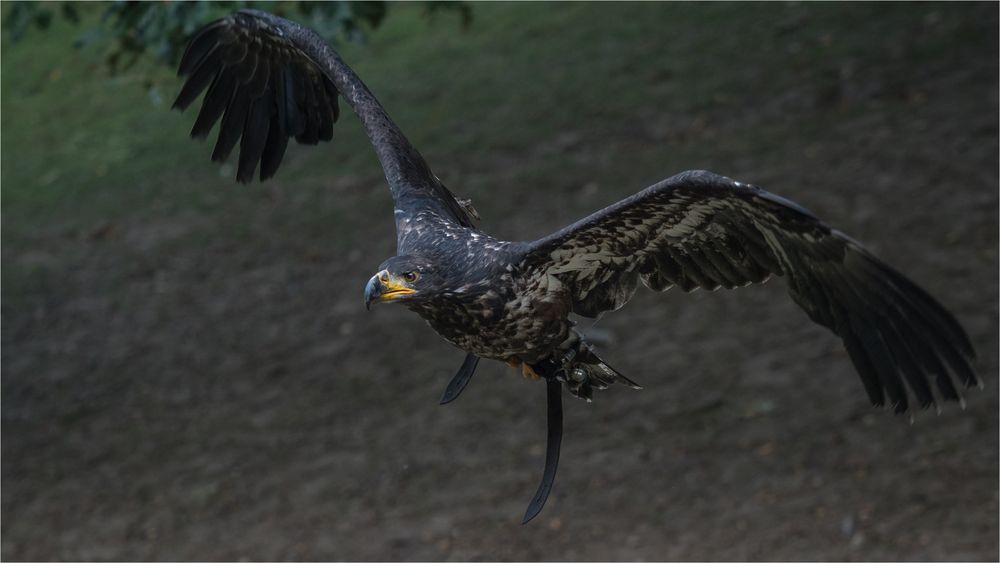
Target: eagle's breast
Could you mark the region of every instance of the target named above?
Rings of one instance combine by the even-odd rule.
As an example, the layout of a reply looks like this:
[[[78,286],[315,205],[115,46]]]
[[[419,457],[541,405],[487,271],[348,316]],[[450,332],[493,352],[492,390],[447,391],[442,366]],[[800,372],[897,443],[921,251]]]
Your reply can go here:
[[[568,318],[572,301],[564,285],[553,276],[538,272],[526,277],[518,268],[518,253],[510,248],[510,243],[503,243],[477,233],[473,233],[460,242],[456,240],[448,257],[451,276],[454,283],[430,300],[417,304],[413,308],[441,336],[462,350],[482,357],[503,360],[515,356],[529,362],[546,357],[557,344],[565,340],[572,325]]]

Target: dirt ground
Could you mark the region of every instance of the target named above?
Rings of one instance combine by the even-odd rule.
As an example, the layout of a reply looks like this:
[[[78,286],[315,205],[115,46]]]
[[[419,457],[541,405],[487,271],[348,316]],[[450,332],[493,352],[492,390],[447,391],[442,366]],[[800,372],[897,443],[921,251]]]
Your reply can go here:
[[[361,292],[374,267],[394,249],[388,198],[378,175],[343,178],[331,172],[318,190],[283,189],[282,179],[259,188],[225,189],[201,208],[162,204],[151,213],[69,229],[57,224],[40,224],[31,245],[4,259],[7,266],[46,269],[27,299],[10,300],[7,284],[3,308],[2,445],[2,559],[461,560],[998,560],[998,119],[996,41],[978,58],[941,53],[929,67],[902,65],[891,78],[844,75],[856,98],[807,85],[752,108],[722,101],[691,117],[637,107],[634,119],[595,139],[583,126],[544,146],[527,145],[484,161],[457,154],[431,164],[458,193],[473,193],[486,229],[514,239],[541,235],[644,186],[587,182],[588,168],[628,167],[629,153],[654,144],[705,156],[691,165],[753,182],[803,204],[916,280],[958,316],[977,347],[985,390],[968,390],[966,410],[948,403],[941,414],[917,412],[914,422],[871,407],[839,340],[808,321],[787,296],[782,279],[734,292],[639,294],[627,307],[592,327],[609,362],[646,386],[642,391],[615,388],[599,394],[591,406],[568,398],[562,463],[554,492],[540,518],[525,527],[518,523],[540,477],[545,436],[544,386],[486,361],[459,401],[441,408],[436,400],[463,357],[403,308],[364,309]],[[557,152],[580,162],[563,184],[514,186],[515,169],[542,166]],[[767,150],[743,156],[720,140],[733,128],[758,130]],[[211,174],[207,158],[186,167]],[[969,18],[995,18],[995,4]]]

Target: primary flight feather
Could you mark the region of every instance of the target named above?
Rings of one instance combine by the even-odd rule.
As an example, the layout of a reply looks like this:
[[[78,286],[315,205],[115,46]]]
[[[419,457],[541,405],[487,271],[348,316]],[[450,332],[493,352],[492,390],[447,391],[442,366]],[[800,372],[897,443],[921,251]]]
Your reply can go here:
[[[906,412],[912,396],[922,408],[960,398],[954,379],[968,387],[979,382],[971,366],[974,350],[961,325],[934,298],[844,234],[829,227],[800,206],[762,189],[702,170],[680,173],[541,239],[529,242],[499,241],[476,228],[470,203],[458,200],[433,173],[360,79],[315,32],[292,22],[260,11],[244,10],[205,26],[194,36],[182,58],[178,73],[188,78],[173,106],[185,110],[207,89],[191,136],[202,138],[222,118],[212,160],[224,160],[239,143],[237,181],[249,182],[258,168],[261,181],[276,174],[290,138],[307,145],[330,140],[339,115],[338,96],[342,96],[358,116],[382,165],[394,202],[398,254],[383,263],[365,287],[365,305],[390,301],[404,305],[423,317],[437,333],[469,355],[447,401],[454,398],[474,371],[477,358],[497,359],[522,369],[525,375],[549,379],[550,399],[561,383],[574,395],[590,400],[593,390],[618,381],[638,387],[599,358],[573,324],[570,313],[591,317],[623,307],[640,283],[654,290],[736,288],[780,275],[788,280],[790,295],[812,320],[840,336],[872,403]],[[539,490],[541,504],[552,484]]]

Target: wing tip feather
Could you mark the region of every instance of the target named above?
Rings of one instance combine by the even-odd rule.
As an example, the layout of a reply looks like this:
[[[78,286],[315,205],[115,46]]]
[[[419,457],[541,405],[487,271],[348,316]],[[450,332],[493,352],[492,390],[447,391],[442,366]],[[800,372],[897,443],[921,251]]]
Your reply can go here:
[[[330,79],[318,69],[297,73],[300,79],[297,84],[285,80],[285,70],[292,69],[291,73],[317,66],[295,41],[296,33],[307,28],[289,24],[276,16],[255,10],[243,9],[206,25],[192,35],[178,67],[178,75],[188,77],[170,108],[182,112],[195,103],[207,86],[209,90],[202,99],[202,109],[190,133],[193,139],[206,139],[221,115],[222,120],[211,158],[213,162],[225,161],[238,144],[240,154],[235,181],[249,183],[259,167],[261,182],[274,176],[284,155],[288,137],[306,145],[331,140],[333,125],[340,113],[336,103],[336,88],[324,83]],[[289,123],[279,129],[286,139],[279,143],[270,132],[270,124],[261,125],[265,117],[251,113],[255,107],[266,114],[266,121],[273,123],[276,114]],[[279,110],[271,99],[279,88],[288,97],[286,106]],[[303,98],[307,91],[316,107],[302,114]],[[212,98],[212,88],[223,77],[225,92]],[[257,107],[260,99],[267,101],[266,108]],[[301,124],[297,132],[296,123],[308,120],[314,122]]]

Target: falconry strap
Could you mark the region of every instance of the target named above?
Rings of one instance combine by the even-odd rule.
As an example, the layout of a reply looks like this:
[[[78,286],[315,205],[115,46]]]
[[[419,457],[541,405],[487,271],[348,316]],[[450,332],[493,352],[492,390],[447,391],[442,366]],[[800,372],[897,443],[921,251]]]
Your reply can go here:
[[[530,502],[521,523],[526,524],[538,515],[544,506],[553,487],[558,466],[563,430],[562,395],[562,384],[558,376],[560,372],[546,365],[546,370],[537,365],[538,373],[546,380],[547,408],[547,439],[545,463],[541,481],[535,494]],[[478,355],[468,354],[456,374],[450,381],[440,401],[441,406],[456,400],[472,378],[479,361]]]

